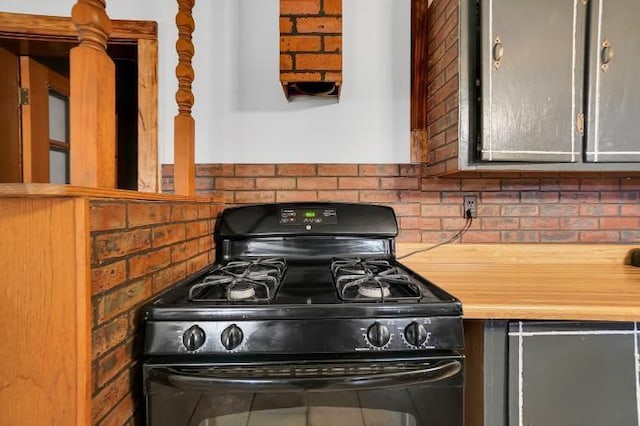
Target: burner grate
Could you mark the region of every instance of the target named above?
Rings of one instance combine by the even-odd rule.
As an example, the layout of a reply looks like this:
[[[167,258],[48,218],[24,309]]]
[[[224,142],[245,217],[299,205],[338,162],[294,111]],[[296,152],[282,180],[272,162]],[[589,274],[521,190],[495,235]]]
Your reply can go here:
[[[286,262],[284,258],[249,258],[234,260],[222,265],[215,266],[201,282],[192,286],[189,291],[189,300],[199,302],[245,302],[256,303],[272,301],[286,271]]]
[[[365,302],[376,301],[382,302],[391,301],[402,301],[419,300],[421,296],[421,290],[408,274],[386,260],[382,259],[340,258],[332,261],[331,270],[339,297],[345,301]]]

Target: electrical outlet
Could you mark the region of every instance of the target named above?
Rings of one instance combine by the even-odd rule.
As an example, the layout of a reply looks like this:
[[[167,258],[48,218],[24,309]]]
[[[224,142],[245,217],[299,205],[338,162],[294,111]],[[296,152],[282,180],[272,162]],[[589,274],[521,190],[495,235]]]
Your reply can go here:
[[[477,196],[473,195],[463,196],[463,217],[468,217],[477,218]],[[469,214],[469,216],[466,215]]]

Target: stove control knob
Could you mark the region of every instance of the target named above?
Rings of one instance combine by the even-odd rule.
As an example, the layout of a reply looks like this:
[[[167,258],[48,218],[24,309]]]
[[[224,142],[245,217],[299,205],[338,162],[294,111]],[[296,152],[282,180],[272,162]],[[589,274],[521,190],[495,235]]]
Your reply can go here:
[[[424,344],[427,340],[428,334],[426,328],[421,324],[415,321],[406,326],[404,330],[404,335],[407,342],[413,346],[418,347]]]
[[[221,341],[224,347],[228,350],[234,349],[240,345],[243,339],[243,332],[236,324],[232,324],[223,330],[221,337]]]
[[[390,340],[390,333],[388,328],[384,325],[377,322],[368,328],[367,333],[367,338],[370,343],[374,346],[378,347],[382,347],[386,345]]]
[[[194,325],[185,331],[183,335],[183,343],[187,350],[194,351],[202,347],[205,341],[206,337],[204,330],[200,326]]]

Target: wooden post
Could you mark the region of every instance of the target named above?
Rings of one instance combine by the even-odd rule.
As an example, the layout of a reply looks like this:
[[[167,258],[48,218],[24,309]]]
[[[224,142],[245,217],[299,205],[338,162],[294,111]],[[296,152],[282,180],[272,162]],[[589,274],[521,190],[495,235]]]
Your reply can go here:
[[[116,138],[115,95],[115,65],[106,53],[107,40],[112,30],[110,20],[106,13],[104,0],[78,0],[72,10],[72,20],[78,32],[79,45],[70,51],[70,180],[73,185],[91,187],[116,188]]]
[[[174,188],[175,194],[184,195],[195,195],[195,122],[191,114],[194,98],[192,91],[192,84],[194,77],[194,72],[191,62],[194,52],[194,46],[192,42],[192,34],[196,26],[191,13],[196,0],[178,0],[178,12],[176,16],[176,24],[178,28],[179,37],[176,43],[176,48],[179,58],[178,64],[176,68],[176,74],[178,81],[178,89],[176,93],[176,100],[178,107],[178,113],[174,120]]]

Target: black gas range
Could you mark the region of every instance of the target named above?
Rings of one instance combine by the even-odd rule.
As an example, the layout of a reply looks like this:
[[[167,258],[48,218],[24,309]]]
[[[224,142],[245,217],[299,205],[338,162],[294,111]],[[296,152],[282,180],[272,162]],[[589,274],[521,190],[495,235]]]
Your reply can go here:
[[[364,420],[363,410],[382,410],[384,414],[395,413],[409,422],[387,424],[444,425],[462,424],[462,358],[458,351],[463,348],[462,307],[457,299],[395,260],[396,219],[392,208],[373,205],[336,203],[289,203],[237,207],[224,210],[215,227],[216,263],[158,298],[145,311],[144,377],[149,425],[270,424],[259,416],[277,413],[280,419],[295,419],[288,409],[305,409],[307,421],[293,420],[291,424],[313,425],[307,413],[323,408],[358,410]],[[431,397],[419,407],[388,407],[399,389]],[[354,402],[342,406],[350,391],[372,396],[384,390],[386,397],[375,403]],[[321,406],[311,401],[320,394],[325,396]],[[433,404],[439,406],[437,412],[423,411]],[[255,404],[270,395],[264,406]],[[229,405],[221,407],[222,395]],[[361,424],[379,424],[376,419]]]

